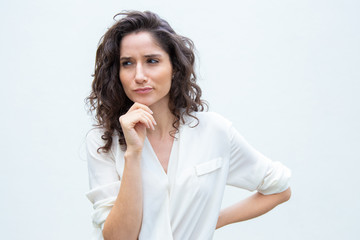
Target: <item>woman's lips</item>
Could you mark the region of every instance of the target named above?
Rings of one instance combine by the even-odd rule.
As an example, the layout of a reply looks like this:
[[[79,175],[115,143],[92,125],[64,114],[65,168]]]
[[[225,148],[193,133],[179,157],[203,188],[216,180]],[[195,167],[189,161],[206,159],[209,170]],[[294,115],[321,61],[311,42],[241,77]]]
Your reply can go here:
[[[144,88],[139,88],[134,90],[135,92],[140,94],[144,94],[148,93],[152,91],[152,88],[148,87]]]

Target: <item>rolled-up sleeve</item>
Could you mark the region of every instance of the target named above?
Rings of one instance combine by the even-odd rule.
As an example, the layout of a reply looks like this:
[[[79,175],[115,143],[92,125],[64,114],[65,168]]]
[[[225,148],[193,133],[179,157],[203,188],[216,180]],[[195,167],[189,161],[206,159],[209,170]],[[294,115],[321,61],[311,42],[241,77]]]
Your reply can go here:
[[[265,195],[279,193],[286,190],[289,186],[289,180],[292,172],[285,166],[279,162],[275,162],[262,154],[249,144],[238,132],[232,125],[229,134],[230,154],[229,167],[229,171],[227,180],[227,184],[233,186],[245,189],[252,191],[256,190]]]
[[[92,214],[92,221],[95,228],[95,234],[100,236],[106,219],[114,204],[120,188],[120,177],[116,169],[115,158],[110,148],[110,150],[106,153],[102,151],[97,152],[98,148],[104,146],[105,144],[101,137],[103,133],[101,129],[96,128],[91,130],[87,135],[86,140],[87,160],[88,164],[89,182],[90,191],[86,193],[86,197],[90,200],[93,205],[94,210]]]

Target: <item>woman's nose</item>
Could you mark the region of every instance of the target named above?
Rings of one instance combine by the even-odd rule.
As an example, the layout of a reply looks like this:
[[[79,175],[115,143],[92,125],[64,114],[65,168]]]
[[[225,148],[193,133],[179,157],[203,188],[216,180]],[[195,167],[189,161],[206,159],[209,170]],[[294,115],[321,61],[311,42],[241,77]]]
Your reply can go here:
[[[138,64],[136,68],[135,79],[136,82],[139,83],[143,83],[147,79],[145,75],[144,70],[141,64]]]

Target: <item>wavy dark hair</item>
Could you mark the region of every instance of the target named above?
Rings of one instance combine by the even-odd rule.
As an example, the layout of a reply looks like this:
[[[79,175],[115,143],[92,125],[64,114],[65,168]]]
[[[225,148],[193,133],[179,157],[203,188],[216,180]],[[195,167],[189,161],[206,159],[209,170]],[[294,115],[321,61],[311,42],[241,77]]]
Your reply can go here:
[[[149,11],[142,12],[138,11],[128,11],[114,15],[115,24],[107,30],[100,40],[96,53],[95,70],[93,75],[92,90],[90,94],[85,100],[89,106],[89,112],[96,111],[95,119],[97,123],[95,126],[104,128],[104,134],[102,138],[107,143],[98,149],[106,152],[110,149],[114,132],[119,134],[119,142],[123,150],[127,148],[124,135],[119,121],[119,117],[127,112],[133,103],[126,95],[119,78],[120,58],[120,45],[123,37],[129,34],[144,31],[150,33],[158,43],[163,50],[169,55],[173,69],[173,78],[171,83],[169,103],[169,108],[175,119],[173,126],[176,130],[170,132],[171,137],[179,130],[180,121],[185,124],[184,115],[190,116],[196,119],[197,125],[199,120],[191,112],[203,111],[207,103],[201,99],[201,89],[196,83],[196,75],[194,69],[195,58],[193,42],[187,38],[176,34],[167,22],[156,14]],[[120,20],[115,20],[119,16],[123,16]]]

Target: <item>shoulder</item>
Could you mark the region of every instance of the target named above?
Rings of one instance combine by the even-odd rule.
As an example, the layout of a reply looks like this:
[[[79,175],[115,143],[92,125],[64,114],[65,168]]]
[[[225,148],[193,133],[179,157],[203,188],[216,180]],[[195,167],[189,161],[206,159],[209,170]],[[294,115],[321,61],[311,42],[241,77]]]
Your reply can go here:
[[[98,127],[96,127],[89,130],[86,136],[86,142],[89,143],[104,143],[104,140],[102,138],[102,134],[103,136],[105,131],[104,128]]]
[[[230,122],[230,121],[221,115],[215,112],[198,112],[196,113],[199,118],[200,119],[206,121],[212,122],[225,123],[229,124]]]
[[[102,155],[112,159],[114,155],[114,152],[118,152],[117,151],[118,144],[116,144],[118,141],[118,136],[115,132],[112,137],[112,144],[108,152],[100,151],[98,151],[100,148],[105,146],[107,142],[103,138],[103,136],[105,132],[105,128],[99,127],[95,127],[88,131],[87,135],[86,136],[86,148],[89,154],[95,156]]]
[[[222,126],[227,126],[231,125],[231,122],[227,119],[221,115],[215,112],[194,112],[190,114],[194,115],[198,120],[199,121],[199,125],[212,125],[217,126],[215,125]],[[187,118],[188,121],[187,121],[189,125],[193,125],[197,123],[196,119],[193,118],[189,116]]]
[[[187,116],[186,119],[187,126],[194,131],[198,131],[203,133],[204,134],[206,133],[218,135],[227,135],[232,124],[230,121],[221,115],[215,112],[193,112],[192,115],[197,118],[197,120],[191,116]]]
[[[86,144],[89,145],[102,147],[103,146],[107,143],[106,142],[103,138],[103,136],[105,133],[105,128],[101,127],[95,127],[91,129],[90,129],[87,134],[86,137]],[[117,139],[118,137],[117,132],[116,134],[115,130],[112,137],[113,143],[118,141]]]

